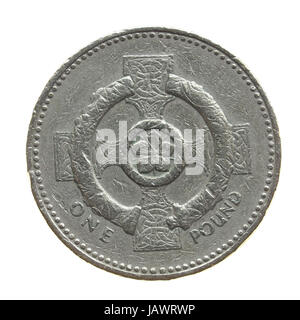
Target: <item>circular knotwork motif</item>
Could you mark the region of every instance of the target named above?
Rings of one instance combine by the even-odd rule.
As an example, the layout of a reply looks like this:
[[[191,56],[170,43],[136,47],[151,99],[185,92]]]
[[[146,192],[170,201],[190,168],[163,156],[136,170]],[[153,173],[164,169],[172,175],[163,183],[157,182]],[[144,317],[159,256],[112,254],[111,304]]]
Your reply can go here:
[[[180,131],[172,125],[161,119],[146,119],[137,123],[129,130],[128,137],[132,139],[132,134],[136,140],[128,142],[128,164],[122,165],[124,172],[133,180],[137,183],[144,186],[156,187],[167,184],[175,180],[180,174],[184,168],[184,164],[181,154],[176,152],[176,145],[182,145],[183,139]]]

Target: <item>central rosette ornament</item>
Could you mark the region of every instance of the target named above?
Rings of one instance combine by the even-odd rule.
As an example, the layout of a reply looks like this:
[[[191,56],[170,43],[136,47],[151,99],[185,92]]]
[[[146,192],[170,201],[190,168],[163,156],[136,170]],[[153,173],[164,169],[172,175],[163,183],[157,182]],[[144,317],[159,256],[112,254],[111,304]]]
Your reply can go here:
[[[184,168],[183,157],[182,158],[181,148],[176,146],[182,146],[183,138],[180,131],[163,120],[159,119],[147,119],[139,122],[129,130],[128,136],[130,139],[128,142],[128,163],[122,166],[123,169],[130,178],[142,186],[147,186],[151,187],[165,185],[177,178]]]

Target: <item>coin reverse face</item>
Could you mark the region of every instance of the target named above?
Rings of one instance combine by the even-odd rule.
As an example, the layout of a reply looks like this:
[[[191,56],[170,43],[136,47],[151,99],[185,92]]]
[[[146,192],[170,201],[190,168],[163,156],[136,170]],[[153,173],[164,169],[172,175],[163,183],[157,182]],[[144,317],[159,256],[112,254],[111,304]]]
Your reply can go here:
[[[252,75],[235,57],[219,46],[194,34],[161,28],[147,28],[126,31],[98,40],[70,58],[53,76],[44,90],[35,107],[28,134],[27,151],[28,167],[33,193],[41,212],[56,235],[75,253],[95,266],[125,276],[141,279],[171,279],[203,270],[222,260],[238,247],[260,223],[270,202],[277,184],[280,164],[280,141],[275,117],[264,93]]]

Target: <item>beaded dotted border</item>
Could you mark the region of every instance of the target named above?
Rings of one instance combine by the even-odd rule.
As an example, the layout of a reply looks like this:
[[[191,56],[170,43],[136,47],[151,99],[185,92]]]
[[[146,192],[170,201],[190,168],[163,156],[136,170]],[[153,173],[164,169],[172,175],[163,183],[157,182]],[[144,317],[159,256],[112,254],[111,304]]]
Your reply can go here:
[[[40,195],[39,204],[46,209],[61,232],[80,249],[95,259],[107,265],[134,273],[139,274],[149,274],[153,275],[158,274],[172,274],[172,273],[196,268],[204,263],[212,262],[216,258],[228,250],[241,238],[260,215],[260,212],[270,190],[270,186],[272,182],[275,158],[275,144],[270,116],[258,90],[245,73],[236,62],[226,56],[220,51],[213,48],[213,46],[194,39],[190,36],[173,34],[166,31],[156,32],[146,31],[148,32],[134,32],[130,34],[115,37],[100,44],[85,52],[79,57],[63,72],[50,89],[46,98],[36,117],[36,125],[34,129],[35,133],[33,136],[33,161],[34,173]],[[155,37],[180,41],[189,45],[198,47],[211,53],[218,58],[222,60],[244,80],[249,89],[253,94],[259,107],[266,126],[266,136],[268,140],[269,154],[267,169],[268,169],[264,187],[256,207],[244,225],[239,229],[235,235],[220,247],[209,254],[197,259],[181,265],[157,268],[150,268],[137,266],[130,264],[121,263],[94,251],[72,233],[70,231],[61,220],[47,196],[43,182],[42,174],[40,170],[39,157],[39,148],[40,133],[42,129],[43,120],[52,98],[67,76],[90,56],[99,51],[119,42],[147,37],[151,38]]]

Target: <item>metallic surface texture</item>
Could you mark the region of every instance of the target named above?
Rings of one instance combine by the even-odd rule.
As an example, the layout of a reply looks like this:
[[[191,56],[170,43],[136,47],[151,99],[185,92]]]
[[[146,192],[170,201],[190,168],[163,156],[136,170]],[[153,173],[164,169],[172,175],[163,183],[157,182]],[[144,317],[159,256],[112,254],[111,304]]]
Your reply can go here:
[[[259,224],[271,200],[277,184],[280,165],[280,142],[276,120],[265,94],[250,72],[231,54],[219,46],[194,34],[162,28],[145,28],[125,31],[96,41],[69,59],[55,74],[48,83],[36,105],[28,133],[27,152],[28,167],[34,197],[46,221],[59,238],[78,255],[95,266],[122,275],[139,279],[170,279],[204,270],[225,258],[239,246]],[[128,134],[140,129],[147,134],[152,131],[167,130],[176,133],[176,141],[169,140],[167,147],[173,149],[175,141],[182,143],[185,129],[201,129],[203,133],[203,157],[201,161],[203,169],[200,174],[187,174],[190,163],[176,163],[175,155],[170,163],[164,162],[164,155],[158,154],[160,163],[100,163],[96,155],[103,141],[96,135],[100,129],[109,128],[118,133],[120,122],[127,124]],[[122,135],[115,144],[118,150],[122,148]],[[136,147],[142,142],[134,141],[129,147]]]

